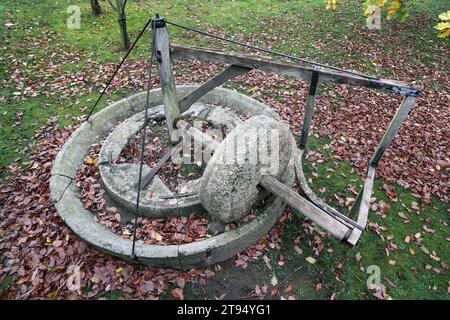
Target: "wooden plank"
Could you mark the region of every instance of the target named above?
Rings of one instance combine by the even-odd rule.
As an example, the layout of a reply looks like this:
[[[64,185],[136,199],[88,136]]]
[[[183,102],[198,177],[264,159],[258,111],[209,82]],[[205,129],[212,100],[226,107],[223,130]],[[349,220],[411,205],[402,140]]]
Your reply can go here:
[[[350,227],[355,229],[355,222],[326,203],[312,191],[308,184],[304,175],[303,168],[303,156],[305,151],[301,149],[296,149],[298,150],[294,151],[293,157],[295,168],[296,175],[298,184],[303,195],[311,202],[318,207]]]
[[[401,125],[408,115],[411,109],[415,102],[416,97],[410,96],[406,96],[402,102],[384,135],[373,155],[370,161],[370,166],[376,167],[379,161],[384,154],[388,147],[391,142],[398,131]]]
[[[214,49],[190,46],[178,45],[171,45],[172,55],[175,59],[188,60],[200,60],[219,63],[237,65],[251,68],[260,69],[264,71],[283,74],[304,80],[310,80],[314,68],[301,66],[290,63],[275,61],[266,57],[254,56],[240,53],[224,51]],[[331,82],[343,84],[349,84],[357,86],[363,86],[378,89],[387,89],[394,87],[410,89],[414,89],[404,82],[387,79],[371,79],[356,75],[322,68],[321,73],[321,82]]]
[[[180,109],[179,109],[175,83],[172,72],[170,57],[169,40],[169,36],[167,28],[165,27],[156,27],[155,34],[156,56],[158,63],[158,69],[162,91],[164,99],[164,105],[168,130],[172,144],[176,144],[179,140],[175,129],[176,120],[180,117]]]
[[[311,77],[309,92],[305,109],[305,114],[301,134],[299,145],[299,149],[305,149],[308,136],[312,120],[314,104],[318,86],[319,80],[319,72],[320,68],[315,68]]]
[[[339,221],[335,219],[313,204],[272,176],[263,176],[260,185],[280,198],[289,205],[297,210],[340,240],[342,240],[350,229]]]
[[[189,107],[204,95],[216,87],[233,78],[237,76],[245,73],[251,70],[251,68],[239,66],[232,65],[213,77],[196,89],[182,98],[178,101],[180,112],[183,112],[189,109]]]
[[[375,175],[375,171],[376,171],[375,167],[369,166],[365,182],[363,187],[363,191],[357,219],[356,221],[358,225],[365,228],[366,224],[367,224],[369,208],[372,192]],[[355,246],[362,234],[361,230],[355,228],[347,240],[348,244],[349,243]]]

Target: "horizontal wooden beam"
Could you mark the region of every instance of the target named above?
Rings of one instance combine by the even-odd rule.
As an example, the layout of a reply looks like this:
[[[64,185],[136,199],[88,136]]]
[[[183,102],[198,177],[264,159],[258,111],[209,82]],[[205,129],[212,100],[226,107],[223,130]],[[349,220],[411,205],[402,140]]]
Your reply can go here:
[[[208,48],[172,44],[171,47],[171,54],[173,58],[183,60],[199,60],[218,63],[229,64],[258,69],[269,72],[278,73],[304,80],[310,80],[314,69],[312,68],[284,62],[276,61],[267,57],[263,57],[234,52],[224,51]],[[387,79],[373,79],[348,73],[331,70],[323,67],[320,72],[320,81],[354,85],[377,89],[383,89],[402,94],[406,94],[417,89],[410,87],[407,83],[399,81]]]

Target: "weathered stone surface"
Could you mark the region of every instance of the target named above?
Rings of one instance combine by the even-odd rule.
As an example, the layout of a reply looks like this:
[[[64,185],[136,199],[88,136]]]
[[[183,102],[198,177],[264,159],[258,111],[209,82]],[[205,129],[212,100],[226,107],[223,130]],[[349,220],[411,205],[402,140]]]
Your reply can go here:
[[[57,175],[55,175],[50,177],[50,183],[52,186],[50,194],[52,202],[57,203],[62,197],[64,193],[72,182],[73,182],[73,179],[65,176]]]
[[[255,116],[246,121],[240,126],[232,130],[216,150],[209,162],[200,181],[199,194],[200,201],[207,211],[216,219],[226,223],[238,220],[247,214],[258,198],[259,191],[257,187],[263,175],[267,174],[279,177],[283,173],[290,159],[294,140],[287,125],[266,116]],[[263,139],[266,134],[267,140]]]
[[[138,164],[118,164],[110,167],[105,166],[102,177],[104,183],[110,191],[109,194],[117,200],[121,198],[125,198],[135,205],[137,196],[137,189],[140,165]],[[173,193],[160,178],[157,174],[141,193],[140,204],[144,205],[150,203],[154,198],[158,198],[162,196],[173,196]],[[150,169],[147,165],[143,165],[143,176],[147,175],[150,171]]]
[[[112,159],[118,157],[123,148],[134,135],[142,129],[144,121],[144,112],[140,112],[122,122],[107,138],[102,145],[102,147],[99,156],[99,162],[104,163],[109,161],[109,155],[111,154]],[[148,115],[149,119],[158,119],[164,117],[164,111],[163,106],[158,106],[148,110]]]

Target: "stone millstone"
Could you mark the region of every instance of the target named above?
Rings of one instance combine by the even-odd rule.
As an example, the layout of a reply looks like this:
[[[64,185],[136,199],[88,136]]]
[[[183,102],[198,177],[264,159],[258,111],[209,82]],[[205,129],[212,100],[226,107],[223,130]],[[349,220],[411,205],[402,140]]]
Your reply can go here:
[[[266,116],[260,115],[251,118],[232,130],[218,147],[209,161],[200,182],[199,189],[199,198],[204,207],[214,219],[226,223],[239,220],[248,213],[257,200],[259,192],[257,187],[263,175],[269,174],[278,177],[284,172],[291,157],[292,148],[294,144],[294,139],[287,125]],[[270,133],[276,132],[278,139],[272,139]],[[259,137],[266,131],[267,141]],[[277,149],[272,150],[271,143],[276,143]],[[235,147],[235,152],[229,152],[233,143]],[[267,155],[265,160],[261,161],[261,154]]]

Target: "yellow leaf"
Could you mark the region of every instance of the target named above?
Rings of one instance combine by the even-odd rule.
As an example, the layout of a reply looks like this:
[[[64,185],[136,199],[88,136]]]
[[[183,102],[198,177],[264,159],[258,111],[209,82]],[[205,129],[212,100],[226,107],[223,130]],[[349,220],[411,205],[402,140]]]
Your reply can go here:
[[[94,284],[98,284],[100,281],[98,277],[96,277],[98,276],[94,274],[92,278],[90,279],[92,283],[93,282]]]
[[[415,252],[413,248],[409,248],[409,253],[410,251],[411,255],[415,255]]]
[[[397,12],[402,6],[402,0],[393,0],[388,7],[387,10],[388,15],[391,16]]]
[[[271,280],[271,283],[273,287],[277,286],[278,282],[278,280],[275,274],[273,274],[273,276]]]
[[[441,32],[438,36],[438,38],[442,38],[442,39],[447,37],[450,36],[450,28],[448,29],[447,29]]]
[[[314,264],[316,261],[317,260],[312,257],[307,257],[306,260],[308,262],[311,264]]]
[[[97,164],[98,160],[97,159],[93,159],[89,157],[87,157],[86,163],[90,165],[95,164]]]
[[[150,237],[157,240],[158,241],[162,241],[162,236],[157,232],[153,230],[151,230],[150,233]]]
[[[122,267],[118,267],[115,271],[117,273],[119,273],[123,271],[123,268]]]
[[[49,293],[47,296],[50,300],[55,300],[57,297],[57,291],[52,291],[54,292]]]
[[[336,10],[337,5],[338,1],[339,0],[327,0],[326,3],[326,10],[331,10],[329,9]]]
[[[377,4],[377,5],[379,8],[383,8],[387,1],[388,0],[376,0]]]
[[[442,22],[438,23],[435,27],[434,25],[434,28],[441,31],[446,29],[450,28],[450,22]]]
[[[449,11],[443,13],[439,15],[440,20],[445,21],[450,21],[450,10],[447,10]]]

